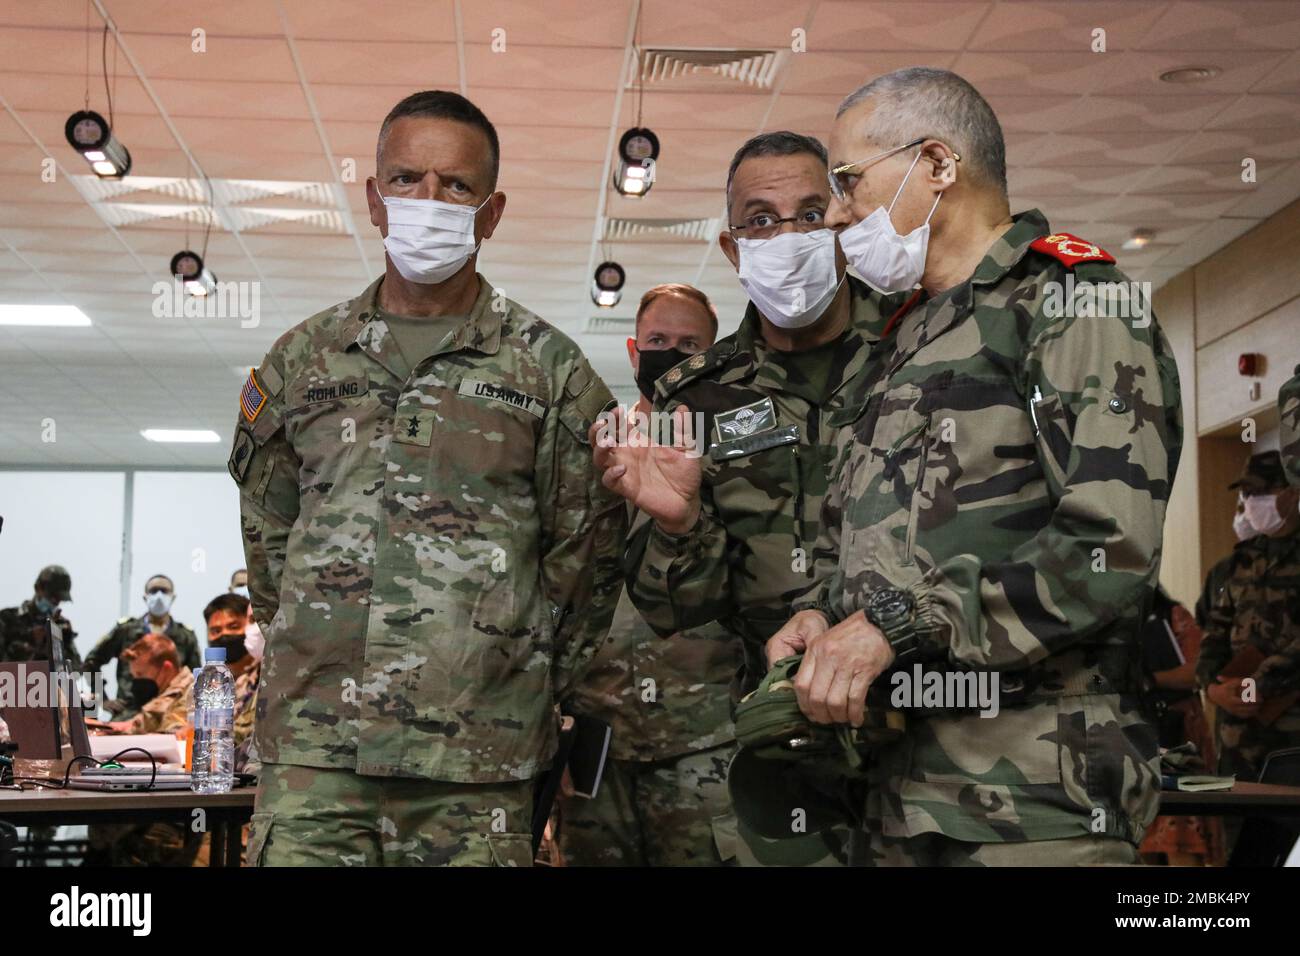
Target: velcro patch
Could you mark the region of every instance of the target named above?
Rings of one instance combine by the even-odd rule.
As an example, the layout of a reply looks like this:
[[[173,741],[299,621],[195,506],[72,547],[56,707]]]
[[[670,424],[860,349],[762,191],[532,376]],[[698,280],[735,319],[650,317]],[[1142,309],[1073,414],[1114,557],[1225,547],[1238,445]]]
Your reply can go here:
[[[398,408],[393,427],[393,441],[399,444],[413,445],[426,447],[430,446],[435,420],[432,410],[422,409],[417,406]]]
[[[720,443],[750,436],[776,427],[777,418],[771,398],[767,397],[751,404],[714,415],[716,441]]]
[[[256,379],[256,370],[250,370],[248,379],[241,393],[240,400],[242,414],[249,423],[255,422],[257,417],[266,405],[267,395]]]
[[[249,465],[252,459],[255,448],[255,441],[250,431],[243,427],[239,427],[236,432],[231,453],[228,462],[228,469],[232,477],[237,483],[242,484],[247,476]]]
[[[504,385],[496,385],[486,382],[466,379],[462,382],[458,390],[460,395],[473,397],[501,402],[523,410],[540,419],[545,415],[547,404],[538,398]]]
[[[1067,233],[1054,233],[1034,240],[1030,245],[1031,249],[1051,256],[1070,268],[1081,262],[1095,261],[1115,264],[1115,258],[1095,244]]]
[[[308,404],[356,397],[368,393],[368,378],[363,376],[357,378],[328,382],[321,382],[308,385],[302,389],[301,399],[304,404]]]

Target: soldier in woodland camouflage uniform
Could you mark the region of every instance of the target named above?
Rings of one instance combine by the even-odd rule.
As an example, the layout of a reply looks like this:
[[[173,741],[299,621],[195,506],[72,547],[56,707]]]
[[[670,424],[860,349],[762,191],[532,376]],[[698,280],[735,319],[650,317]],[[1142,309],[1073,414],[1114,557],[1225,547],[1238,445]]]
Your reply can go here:
[[[1158,778],[1156,731],[1139,709],[1138,638],[1159,567],[1165,507],[1181,447],[1177,372],[1168,346],[1143,301],[1098,284],[1125,281],[1110,256],[1089,242],[1052,230],[1038,211],[1009,215],[1001,129],[986,102],[967,82],[947,71],[916,68],[882,76],[845,100],[835,124],[830,151],[837,196],[828,216],[850,261],[867,280],[891,291],[921,282],[923,297],[902,316],[883,362],[867,368],[842,419],[841,456],[825,503],[822,547],[840,559],[820,610],[803,612],[772,640],[769,658],[805,651],[795,686],[802,710],[819,723],[861,723],[866,690],[893,666],[914,677],[913,665],[1000,672],[1000,709],[990,718],[971,711],[908,711],[905,736],[876,754],[883,787],[872,789],[868,820],[880,819],[876,862],[905,865],[1073,864],[1130,861],[1157,808]]]
[[[64,658],[73,669],[80,667],[80,658],[74,644],[76,633],[69,621],[64,617],[59,604],[71,599],[71,579],[66,569],[57,565],[50,565],[42,569],[35,582],[33,598],[23,601],[20,606],[0,610],[0,661],[50,660],[49,635],[45,621],[48,616],[60,628],[64,645]]]
[[[1220,773],[1257,780],[1268,752],[1300,745],[1300,697],[1278,715],[1259,713],[1272,700],[1300,693],[1300,513],[1296,513],[1300,490],[1288,486],[1282,458],[1276,450],[1251,456],[1240,479],[1231,486],[1241,490],[1252,525],[1261,532],[1215,596],[1209,612],[1196,676],[1218,710],[1215,731]],[[1242,677],[1221,677],[1231,661],[1240,653],[1256,652],[1262,659],[1251,676],[1253,687],[1244,691]]]
[[[741,275],[752,301],[737,332],[669,371],[656,385],[656,409],[702,414],[704,457],[696,460],[675,449],[597,449],[608,483],[642,509],[625,556],[629,596],[654,630],[663,636],[718,620],[743,637],[745,664],[737,694],[753,690],[766,671],[763,646],[787,618],[792,597],[802,593],[816,577],[811,553],[827,476],[826,418],[844,405],[847,383],[867,363],[887,321],[879,296],[848,275],[823,220],[830,193],[824,172],[825,149],[816,139],[781,131],[757,136],[738,150],[728,175],[729,230],[720,237],[720,246]],[[820,862],[831,865],[848,861],[848,828],[814,834],[775,845],[742,831],[746,863]],[[829,256],[815,267],[786,273],[784,289],[769,288],[779,271],[762,268],[767,249],[786,247],[796,264],[822,241]]]
[[[1279,406],[1280,422],[1279,426],[1281,458],[1289,484],[1300,486],[1300,366],[1296,366],[1294,377],[1282,386],[1279,395]]]
[[[281,336],[245,386],[229,468],[241,491],[243,530],[253,605],[267,642],[254,738],[263,763],[247,858],[260,864],[529,864],[534,779],[548,767],[557,742],[556,702],[571,691],[607,630],[619,589],[617,562],[626,523],[622,502],[602,489],[591,465],[587,429],[613,398],[572,341],[496,289],[475,271],[477,244],[492,235],[506,204],[496,189],[498,147],[495,131],[477,107],[454,93],[435,91],[411,95],[391,112],[380,132],[376,176],[366,183],[372,221],[385,236],[386,274],[353,300],[325,310]]]
[[[570,701],[566,711],[597,718],[611,725],[612,736],[603,779],[594,798],[573,795],[562,800],[561,847],[566,865],[708,866],[734,861],[735,827],[726,786],[726,769],[734,753],[730,685],[739,663],[738,638],[716,621],[660,639],[645,622],[624,591],[606,642]],[[629,353],[642,397],[635,407],[642,415],[650,412],[655,380],[679,361],[710,346],[717,336],[717,319],[705,294],[687,285],[654,286],[643,296],[636,318],[636,339],[629,339]]]

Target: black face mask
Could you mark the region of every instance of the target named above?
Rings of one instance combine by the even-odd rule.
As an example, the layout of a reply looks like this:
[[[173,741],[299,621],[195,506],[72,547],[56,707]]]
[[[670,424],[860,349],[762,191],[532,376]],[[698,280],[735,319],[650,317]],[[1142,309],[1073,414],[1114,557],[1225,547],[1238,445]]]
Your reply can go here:
[[[639,362],[635,380],[641,394],[649,401],[654,402],[654,383],[672,368],[689,358],[692,353],[687,353],[675,348],[659,350],[638,349]]]
[[[132,677],[130,691],[130,699],[135,706],[141,707],[158,696],[160,690],[156,681],[150,678]]]
[[[226,663],[228,664],[240,661],[248,654],[245,643],[245,636],[241,635],[237,637],[209,640],[209,646],[217,648],[223,648],[226,652]]]

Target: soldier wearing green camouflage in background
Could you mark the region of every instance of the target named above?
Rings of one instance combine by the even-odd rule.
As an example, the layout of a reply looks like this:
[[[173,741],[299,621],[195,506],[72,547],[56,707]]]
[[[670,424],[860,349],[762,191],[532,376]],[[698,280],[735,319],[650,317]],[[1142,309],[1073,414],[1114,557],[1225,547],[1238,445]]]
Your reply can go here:
[[[64,646],[65,659],[73,669],[80,667],[80,657],[75,647],[76,633],[58,605],[71,599],[71,579],[66,569],[57,565],[50,565],[42,569],[35,582],[33,598],[25,601],[19,606],[0,610],[0,661],[49,660],[49,635],[45,621],[48,616],[60,629]]]
[[[1250,457],[1241,477],[1229,487],[1240,488],[1251,523],[1260,533],[1216,595],[1210,608],[1196,674],[1218,712],[1214,727],[1219,773],[1257,780],[1266,755],[1272,751],[1300,745],[1300,698],[1269,721],[1261,720],[1260,708],[1276,699],[1300,692],[1300,515],[1297,511],[1300,489],[1288,486],[1279,452],[1269,451]],[[1253,673],[1253,690],[1243,691],[1243,677],[1221,677],[1231,660],[1241,653],[1257,653],[1262,659]]]
[[[876,861],[887,864],[956,865],[1128,862],[1156,811],[1159,781],[1155,730],[1140,710],[1137,637],[1159,569],[1164,512],[1181,445],[1178,378],[1170,350],[1142,298],[1104,292],[1101,283],[1126,281],[1109,255],[1087,241],[1052,231],[1039,211],[1009,215],[1001,129],[989,106],[969,84],[949,71],[915,68],[880,77],[844,101],[831,138],[831,163],[838,195],[828,215],[852,264],[868,280],[888,290],[920,281],[925,297],[901,318],[889,353],[857,382],[838,437],[842,452],[825,504],[822,548],[840,559],[821,611],[806,611],[771,642],[769,659],[806,652],[794,685],[803,711],[819,723],[861,723],[866,690],[875,682],[897,689],[890,667],[915,680],[914,665],[1000,673],[1000,705],[995,713],[908,711],[904,738],[876,753],[884,787],[872,790],[868,819],[881,819]],[[931,223],[929,246],[896,241]]]
[[[321,312],[281,336],[245,386],[229,468],[240,487],[245,550],[254,609],[266,641],[254,739],[263,764],[247,854],[257,864],[529,864],[533,782],[549,765],[558,739],[556,707],[588,665],[614,613],[625,518],[621,502],[601,488],[591,465],[587,429],[613,398],[573,342],[475,273],[477,245],[493,235],[506,201],[497,190],[498,145],[495,130],[475,105],[454,93],[432,91],[405,98],[387,117],[378,137],[377,176],[366,183],[372,221],[385,237],[386,273],[354,299]]]
[[[1279,394],[1279,429],[1280,451],[1288,482],[1294,486],[1300,486],[1300,365],[1298,365],[1292,378],[1281,387]]]
[[[720,246],[741,275],[752,300],[737,332],[669,371],[656,385],[656,409],[702,415],[704,455],[698,459],[664,449],[596,451],[608,483],[642,508],[625,556],[629,597],[661,636],[718,620],[743,638],[745,665],[738,691],[752,691],[766,671],[763,644],[787,618],[791,596],[803,592],[818,575],[810,551],[816,537],[820,503],[826,487],[826,419],[846,401],[845,386],[865,365],[886,324],[880,297],[845,273],[843,263],[823,220],[830,192],[825,177],[825,149],[816,139],[779,131],[755,137],[738,150],[728,175],[729,230],[720,236]],[[744,862],[846,862],[849,853],[847,829],[776,844],[742,832]],[[810,266],[784,275],[784,287],[771,287],[790,264]],[[763,257],[783,247],[788,255],[776,264]]]
[[[1232,524],[1237,541],[1230,553],[1218,561],[1207,574],[1194,609],[1196,624],[1204,631],[1208,626],[1208,616],[1222,589],[1238,567],[1252,560],[1265,539],[1255,531],[1245,514],[1244,497],[1240,495]]]
[[[735,828],[726,787],[726,769],[734,753],[730,685],[739,663],[738,638],[716,621],[660,639],[643,620],[624,590],[607,639],[565,711],[597,718],[611,725],[612,737],[603,779],[594,798],[571,795],[562,800],[560,842],[565,865],[674,866],[719,865],[734,859]],[[638,308],[634,339],[629,339],[629,355],[642,396],[635,408],[644,415],[650,412],[655,380],[679,360],[706,349],[717,337],[717,318],[705,294],[687,285],[656,286],[645,293]]]

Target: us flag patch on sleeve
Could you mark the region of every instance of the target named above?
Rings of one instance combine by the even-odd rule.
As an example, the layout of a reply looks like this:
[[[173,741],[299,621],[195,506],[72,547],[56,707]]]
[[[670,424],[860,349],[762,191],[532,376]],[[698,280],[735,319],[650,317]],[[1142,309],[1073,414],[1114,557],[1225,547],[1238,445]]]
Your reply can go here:
[[[249,377],[241,393],[241,410],[246,420],[250,423],[254,422],[266,403],[267,395],[257,381],[255,370],[250,370]]]

